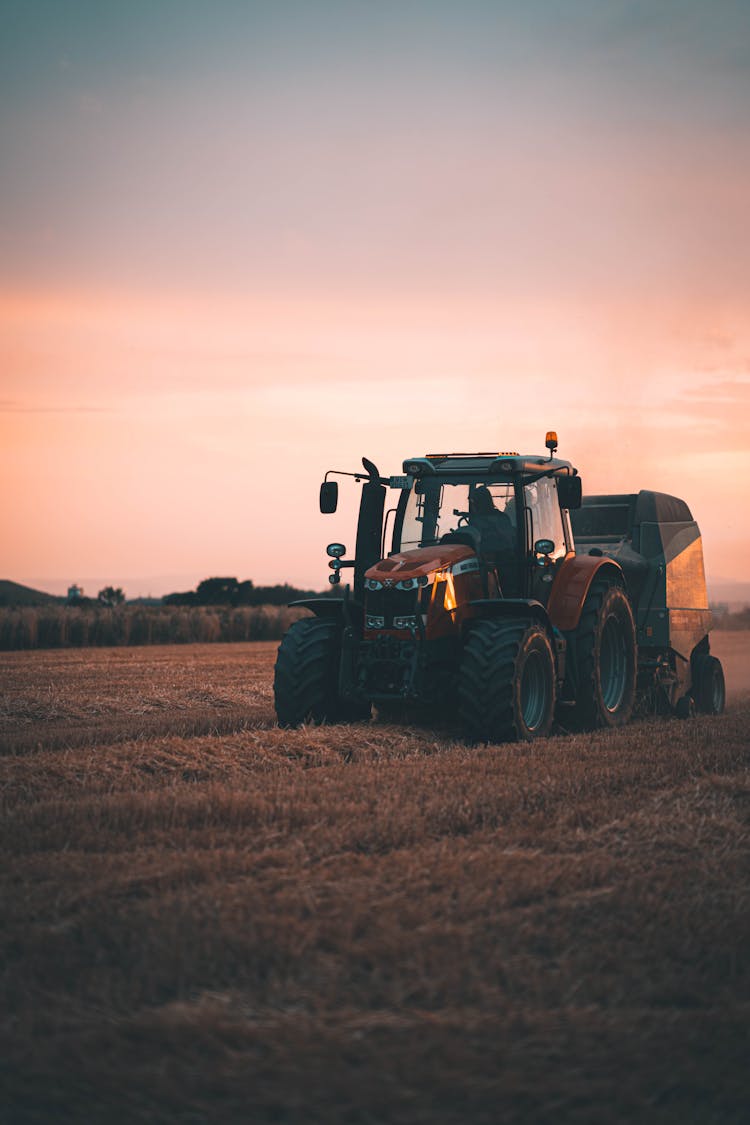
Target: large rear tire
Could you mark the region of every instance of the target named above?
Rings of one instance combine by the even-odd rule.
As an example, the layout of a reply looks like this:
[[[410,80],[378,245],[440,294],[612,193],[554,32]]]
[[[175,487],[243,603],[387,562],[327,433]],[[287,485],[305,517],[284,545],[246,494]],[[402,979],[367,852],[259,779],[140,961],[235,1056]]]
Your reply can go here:
[[[491,743],[522,740],[527,741],[548,735],[553,721],[555,702],[555,672],[553,652],[547,633],[541,625],[527,621],[484,620],[472,626],[465,645],[459,675],[459,718],[466,737],[470,742]]]
[[[593,581],[586,599],[578,628],[568,639],[573,648],[574,666],[576,675],[574,716],[578,724],[586,729],[616,727],[623,725],[631,718],[634,704],[637,669],[637,654],[634,618],[628,597],[621,586],[604,580]]]
[[[707,653],[702,653],[695,656],[694,673],[694,681],[692,692],[696,707],[698,711],[705,714],[718,715],[724,711],[726,695],[723,669],[719,660]]]
[[[274,673],[274,694],[276,714],[282,727],[296,727],[306,722],[334,722],[363,720],[369,717],[370,705],[355,704],[339,699],[338,690],[341,638],[341,627],[334,621],[315,618],[305,618],[294,623],[286,633],[279,647]]]

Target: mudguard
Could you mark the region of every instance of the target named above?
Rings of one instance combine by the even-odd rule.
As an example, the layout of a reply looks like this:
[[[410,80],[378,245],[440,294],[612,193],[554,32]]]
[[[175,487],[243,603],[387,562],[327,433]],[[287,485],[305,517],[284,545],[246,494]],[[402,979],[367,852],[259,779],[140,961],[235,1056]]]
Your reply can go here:
[[[468,603],[472,610],[472,620],[478,618],[498,618],[502,617],[513,618],[523,617],[538,620],[547,627],[549,626],[549,615],[542,603],[533,599],[523,599],[498,598],[494,599],[479,599],[473,600]]]
[[[361,627],[363,612],[363,608],[360,603],[352,599],[322,597],[318,598],[299,599],[288,604],[291,607],[309,608],[316,617],[338,621],[343,625],[355,622]]]
[[[563,562],[555,577],[547,606],[547,612],[553,625],[562,632],[570,632],[577,628],[586,598],[594,578],[600,576],[625,584],[622,568],[606,556],[580,555],[569,555]]]

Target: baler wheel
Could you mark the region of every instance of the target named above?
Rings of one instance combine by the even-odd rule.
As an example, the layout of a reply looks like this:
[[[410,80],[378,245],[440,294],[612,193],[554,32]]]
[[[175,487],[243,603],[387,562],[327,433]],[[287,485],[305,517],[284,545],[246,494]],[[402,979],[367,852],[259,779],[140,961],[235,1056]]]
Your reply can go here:
[[[467,739],[472,742],[490,743],[521,740],[528,741],[548,734],[554,717],[555,697],[555,672],[552,648],[545,629],[537,623],[528,621],[483,620],[472,627],[465,645],[459,675],[459,717]]]
[[[695,657],[693,696],[698,711],[705,714],[716,715],[720,714],[724,711],[726,694],[723,670],[720,660],[707,653],[701,653]]]
[[[679,697],[675,705],[674,711],[676,718],[684,720],[694,717],[695,713],[695,706],[693,698],[689,694]]]

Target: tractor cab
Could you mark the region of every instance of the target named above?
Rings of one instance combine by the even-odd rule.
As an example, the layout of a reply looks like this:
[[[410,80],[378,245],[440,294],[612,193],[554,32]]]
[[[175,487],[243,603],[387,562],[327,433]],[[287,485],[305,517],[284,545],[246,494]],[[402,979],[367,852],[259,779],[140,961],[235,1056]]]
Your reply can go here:
[[[474,560],[484,598],[534,598],[545,604],[559,563],[573,552],[573,540],[567,508],[580,502],[580,483],[569,463],[557,460],[521,457],[517,454],[484,454],[431,457],[404,462],[404,469],[411,486],[404,490],[396,510],[390,557],[417,564],[422,550],[441,551],[463,545]]]

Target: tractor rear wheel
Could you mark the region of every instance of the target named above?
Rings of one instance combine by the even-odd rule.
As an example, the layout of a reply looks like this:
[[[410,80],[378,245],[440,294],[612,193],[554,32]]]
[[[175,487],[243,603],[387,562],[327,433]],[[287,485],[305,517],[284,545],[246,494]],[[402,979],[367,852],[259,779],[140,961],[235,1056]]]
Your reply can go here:
[[[286,633],[279,648],[274,673],[274,694],[276,714],[282,727],[296,727],[306,722],[327,722],[354,721],[369,717],[370,706],[354,704],[341,700],[338,694],[338,684],[341,638],[340,626],[334,621],[316,618],[305,618],[294,623]]]
[[[461,662],[458,691],[460,722],[469,741],[488,743],[534,739],[548,734],[554,717],[555,697],[555,669],[552,648],[546,632],[540,624],[528,621],[485,620],[475,624],[468,635]]]
[[[698,711],[705,714],[718,715],[724,711],[726,693],[723,669],[719,660],[706,652],[695,656],[694,675],[694,681],[692,693]]]
[[[637,658],[634,618],[629,600],[622,586],[603,580],[593,582],[585,601],[578,629],[567,637],[573,651],[576,680],[574,717],[583,728],[618,727],[631,718],[635,697]]]

